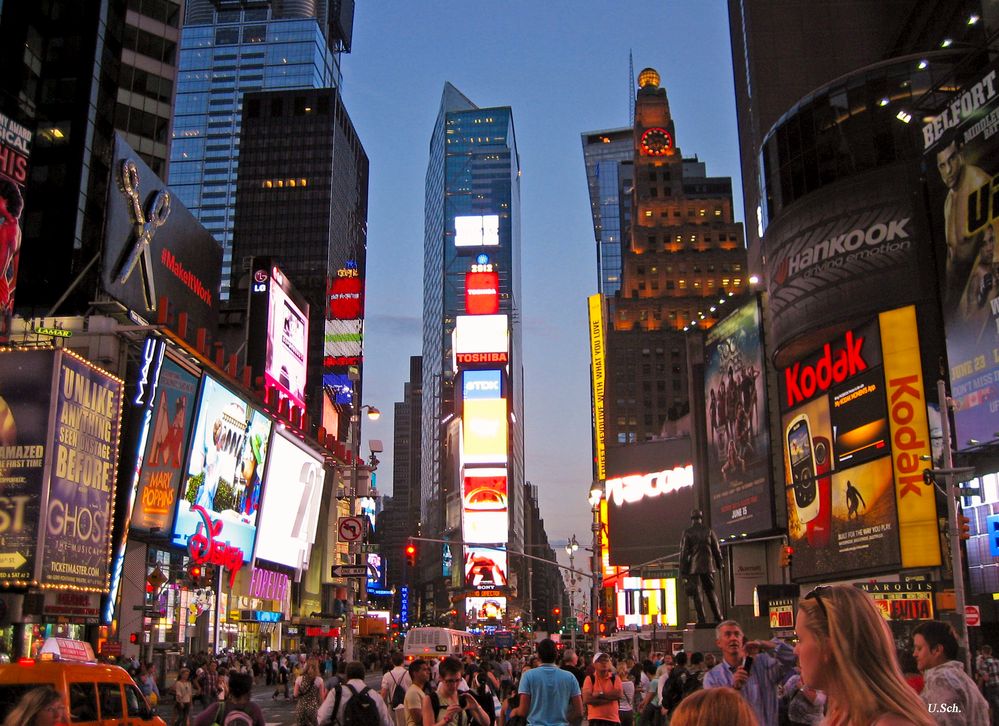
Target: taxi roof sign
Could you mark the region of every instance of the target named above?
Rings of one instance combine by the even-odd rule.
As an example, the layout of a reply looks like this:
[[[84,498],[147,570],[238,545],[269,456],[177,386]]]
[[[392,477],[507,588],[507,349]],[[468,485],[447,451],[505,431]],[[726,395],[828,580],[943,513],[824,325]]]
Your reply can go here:
[[[87,662],[97,662],[92,646],[86,642],[73,639],[57,637],[50,637],[45,640],[39,654],[39,660],[46,660],[45,655],[49,654],[54,659],[64,661]]]

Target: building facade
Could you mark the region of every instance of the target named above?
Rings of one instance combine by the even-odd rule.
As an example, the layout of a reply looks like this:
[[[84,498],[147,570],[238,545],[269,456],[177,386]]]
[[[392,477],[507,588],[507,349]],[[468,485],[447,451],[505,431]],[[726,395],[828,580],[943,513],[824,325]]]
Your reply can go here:
[[[349,49],[350,26],[333,12],[338,3],[262,3],[244,7],[240,4],[221,3],[218,8],[209,0],[192,0],[186,4],[184,24],[180,39],[174,123],[170,151],[169,184],[183,203],[224,247],[222,299],[228,299],[231,276],[243,93],[250,91],[339,87],[341,80],[339,53]]]
[[[634,160],[633,133],[631,127],[582,133],[582,140],[596,248],[598,269],[597,292],[607,297],[613,297],[621,289],[622,251],[627,245],[626,239],[630,231]]]
[[[524,485],[523,432],[523,378],[520,310],[520,169],[511,108],[479,108],[452,85],[446,83],[431,142],[426,182],[424,262],[422,449],[421,519],[427,533],[469,536],[464,480],[486,478],[503,504],[504,524],[490,523],[490,541],[505,543],[510,550],[519,551],[524,541],[522,490]],[[425,599],[447,608],[447,587],[464,592],[479,589],[504,591],[504,597],[518,598],[519,582],[527,574],[521,562],[509,567],[506,552],[465,551],[466,583],[445,585],[437,557],[423,572],[430,589],[424,592]]]

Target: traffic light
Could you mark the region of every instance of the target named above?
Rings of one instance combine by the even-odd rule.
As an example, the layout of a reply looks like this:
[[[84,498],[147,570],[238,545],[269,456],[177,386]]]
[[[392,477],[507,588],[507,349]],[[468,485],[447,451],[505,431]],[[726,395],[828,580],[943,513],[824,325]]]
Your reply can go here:
[[[192,564],[189,569],[189,577],[192,587],[196,588],[201,586],[204,572],[202,566],[198,564]]]
[[[608,635],[608,625],[606,621],[601,620],[598,625],[598,631],[600,635]]]
[[[582,625],[582,630],[585,635],[591,634],[593,625],[591,622],[584,622]]]
[[[406,544],[405,550],[406,562],[408,566],[415,567],[416,563],[416,559],[417,549],[415,545],[411,542]]]
[[[553,615],[558,616],[559,616],[561,612],[561,608],[559,607],[554,607],[552,610]]]
[[[971,535],[970,528],[970,517],[963,515],[958,515],[957,519],[958,521],[958,529],[960,540],[969,540]]]
[[[781,567],[788,568],[792,566],[792,560],[794,551],[792,546],[784,545],[781,549]]]
[[[129,635],[129,641],[132,645],[141,643],[141,633],[134,632]]]

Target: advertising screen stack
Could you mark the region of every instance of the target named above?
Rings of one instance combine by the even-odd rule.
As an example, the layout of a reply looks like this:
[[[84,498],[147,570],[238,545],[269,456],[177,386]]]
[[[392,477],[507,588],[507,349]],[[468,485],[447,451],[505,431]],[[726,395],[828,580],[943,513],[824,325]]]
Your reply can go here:
[[[509,582],[509,564],[505,547],[508,541],[509,521],[509,384],[508,369],[510,346],[509,317],[499,313],[499,275],[483,254],[464,274],[466,315],[457,316],[452,341],[456,376],[457,408],[461,416],[460,454],[462,506],[461,516],[464,545],[464,615],[468,627],[473,628],[500,624],[506,613]],[[498,244],[498,227],[490,217],[456,217],[456,246],[482,247]]]
[[[0,113],[0,343],[8,342],[10,334],[21,242],[21,221],[23,217],[24,203],[23,191],[27,175],[33,135],[30,130]]]

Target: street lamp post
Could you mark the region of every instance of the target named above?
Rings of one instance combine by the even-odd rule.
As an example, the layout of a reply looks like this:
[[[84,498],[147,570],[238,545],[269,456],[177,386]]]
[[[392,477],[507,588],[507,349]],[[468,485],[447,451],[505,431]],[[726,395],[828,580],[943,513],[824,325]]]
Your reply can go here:
[[[598,605],[602,588],[601,563],[601,545],[600,506],[603,495],[603,488],[596,482],[590,490],[589,500],[593,516],[592,531],[593,535],[592,590],[590,608],[591,631],[593,635],[593,650],[594,656],[599,650],[599,638]]]
[[[360,412],[367,408],[369,420],[377,420],[380,416],[380,411],[375,407],[368,405],[360,405],[352,412],[350,420],[350,440],[352,454],[350,484],[347,494],[349,515],[356,515],[359,481],[360,435]],[[344,627],[344,650],[347,660],[351,661],[355,660],[353,626],[353,620],[355,600],[353,583],[348,582],[347,593],[347,610]],[[359,588],[362,602],[365,598],[367,575],[361,577]],[[354,555],[348,555],[348,561],[352,564],[358,564]],[[354,390],[354,400],[357,400],[356,385],[355,381]]]
[[[568,595],[569,601],[569,613],[567,617],[567,622],[569,617],[576,618],[576,613],[575,596],[577,581],[575,573],[570,570],[575,570],[574,559],[574,554],[579,548],[579,544],[574,533],[564,547],[570,562],[569,587]],[[576,628],[571,628],[570,633],[571,647],[575,650],[576,642]]]

